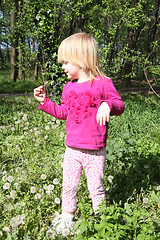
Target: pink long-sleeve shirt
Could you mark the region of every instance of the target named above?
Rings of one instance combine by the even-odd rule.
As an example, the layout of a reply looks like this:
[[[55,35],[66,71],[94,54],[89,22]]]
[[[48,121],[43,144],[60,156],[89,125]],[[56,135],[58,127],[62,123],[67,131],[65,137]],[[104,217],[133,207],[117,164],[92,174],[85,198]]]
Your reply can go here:
[[[64,87],[62,94],[62,100],[60,105],[57,105],[48,98],[47,97],[43,105],[39,104],[39,109],[59,119],[66,120],[66,135],[67,133],[66,142],[67,146],[79,148],[84,149],[92,149],[94,150],[106,147],[108,124],[101,126],[97,123],[96,119],[96,115],[99,107],[101,103],[105,101],[109,105],[110,109],[110,115],[121,115],[124,111],[124,104],[122,100],[114,86],[111,79],[99,76],[94,79],[91,85],[90,81],[79,83],[75,81],[71,81],[67,83]]]

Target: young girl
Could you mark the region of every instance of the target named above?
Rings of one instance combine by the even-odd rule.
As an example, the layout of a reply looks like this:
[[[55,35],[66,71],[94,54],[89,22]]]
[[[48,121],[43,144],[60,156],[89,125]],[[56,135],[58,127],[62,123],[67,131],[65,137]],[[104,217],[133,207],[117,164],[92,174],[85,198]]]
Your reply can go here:
[[[74,34],[62,41],[58,50],[58,61],[62,63],[62,68],[71,81],[67,82],[63,89],[61,105],[57,105],[48,98],[47,97],[42,85],[34,90],[34,96],[39,102],[39,109],[59,119],[66,119],[66,148],[64,160],[63,171],[62,212],[59,222],[53,221],[52,228],[58,223],[57,232],[62,234],[63,228],[72,222],[76,208],[77,199],[76,197],[82,168],[84,169],[87,177],[88,188],[92,199],[94,213],[98,210],[98,206],[105,200],[105,192],[103,187],[104,169],[106,158],[106,145],[109,116],[122,114],[124,110],[124,103],[113,85],[111,79],[105,77],[99,66],[99,57],[98,46],[95,40],[92,36],[85,33]]]

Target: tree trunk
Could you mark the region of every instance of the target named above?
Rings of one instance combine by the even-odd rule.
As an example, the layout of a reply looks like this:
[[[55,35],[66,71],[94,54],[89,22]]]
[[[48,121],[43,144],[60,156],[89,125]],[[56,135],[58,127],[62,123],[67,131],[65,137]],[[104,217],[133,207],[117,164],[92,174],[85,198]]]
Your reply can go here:
[[[17,65],[18,57],[18,52],[17,50],[18,46],[18,42],[16,37],[15,26],[16,16],[16,12],[18,9],[18,1],[16,0],[12,0],[13,7],[12,8],[10,16],[11,32],[11,79],[14,81],[16,81],[18,76],[18,69]]]
[[[19,59],[18,57],[19,63],[19,78],[20,80],[24,80],[24,75],[25,77],[23,66],[24,68],[23,63],[23,48],[25,40],[23,36],[24,35],[23,30],[20,30],[18,35],[19,35],[18,47],[18,51]],[[21,17],[23,18],[22,13],[22,8],[21,4],[23,4],[23,1],[21,0],[22,1],[18,1],[18,12],[21,13]]]

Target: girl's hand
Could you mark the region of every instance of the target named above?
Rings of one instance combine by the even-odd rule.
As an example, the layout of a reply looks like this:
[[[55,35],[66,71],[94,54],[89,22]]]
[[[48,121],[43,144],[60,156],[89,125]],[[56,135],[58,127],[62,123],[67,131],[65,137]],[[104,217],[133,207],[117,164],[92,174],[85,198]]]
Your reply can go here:
[[[35,99],[36,99],[43,105],[45,101],[46,97],[46,94],[44,90],[43,91],[43,86],[39,86],[39,87],[34,89],[34,95]]]
[[[109,122],[110,113],[110,109],[109,105],[105,102],[102,102],[99,108],[98,109],[96,119],[98,124],[100,124],[100,126],[105,125],[106,125],[106,122]]]

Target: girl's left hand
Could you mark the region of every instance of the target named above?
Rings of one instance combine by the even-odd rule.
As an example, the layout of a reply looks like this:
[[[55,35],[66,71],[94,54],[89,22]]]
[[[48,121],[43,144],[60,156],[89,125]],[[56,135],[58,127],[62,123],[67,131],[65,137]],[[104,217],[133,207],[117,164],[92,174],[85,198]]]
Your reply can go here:
[[[98,109],[96,119],[98,124],[100,124],[100,126],[105,125],[106,125],[106,122],[109,122],[110,113],[110,109],[109,105],[105,102],[102,102],[99,108]]]

